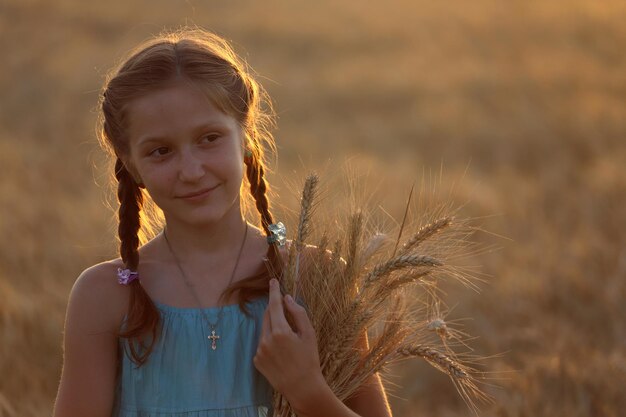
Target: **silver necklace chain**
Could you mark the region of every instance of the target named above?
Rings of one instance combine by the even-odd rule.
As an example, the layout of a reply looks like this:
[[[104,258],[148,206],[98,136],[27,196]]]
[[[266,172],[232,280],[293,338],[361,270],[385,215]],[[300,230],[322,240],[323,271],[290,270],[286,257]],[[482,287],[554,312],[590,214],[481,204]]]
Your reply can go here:
[[[215,324],[211,323],[204,311],[198,296],[186,276],[180,262],[172,248],[166,233],[165,227],[163,230],[163,234],[169,250],[173,257],[182,276],[184,282],[196,300],[202,315],[211,328],[211,334],[207,338],[212,340],[211,350],[216,350],[216,340],[220,338],[215,329],[221,318],[224,306],[221,306]],[[234,267],[228,284],[226,288],[228,288],[232,282],[246,241],[248,229],[248,224],[246,221],[246,225],[244,235]]]

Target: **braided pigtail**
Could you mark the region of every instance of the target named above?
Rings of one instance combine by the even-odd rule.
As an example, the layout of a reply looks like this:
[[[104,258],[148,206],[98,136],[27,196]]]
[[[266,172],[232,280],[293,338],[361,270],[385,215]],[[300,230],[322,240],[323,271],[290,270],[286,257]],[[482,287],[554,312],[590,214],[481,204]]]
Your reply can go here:
[[[140,189],[120,159],[117,159],[115,166],[115,175],[118,182],[118,200],[120,204],[118,216],[119,220],[118,233],[120,240],[120,253],[122,260],[128,269],[136,271],[138,264],[138,254],[139,240],[138,233],[141,226],[140,215],[143,205],[143,195]]]
[[[267,259],[265,267],[260,269],[257,274],[234,283],[223,292],[222,297],[228,299],[234,292],[239,291],[238,298],[238,303],[241,310],[247,315],[249,315],[245,302],[259,296],[267,295],[269,290],[269,282],[272,277],[280,280],[284,267],[283,260],[279,251],[277,244],[270,244],[266,256]],[[264,169],[258,158],[250,157],[245,160],[247,168],[246,173],[248,181],[250,184],[250,191],[255,201],[256,207],[260,214],[263,229],[268,237],[270,234],[269,227],[274,221],[269,209],[269,201],[267,197],[268,186],[264,177]]]
[[[254,158],[247,164],[247,177],[250,184],[250,190],[256,204],[257,209],[261,216],[262,226],[267,236],[270,236],[269,225],[274,223],[269,206],[269,201],[267,195],[268,186],[265,178],[263,165],[258,159]],[[269,274],[269,279],[273,278],[280,279],[284,268],[283,261],[278,248],[278,244],[270,244],[268,250],[267,254]]]
[[[143,205],[143,195],[137,183],[118,157],[115,166],[115,176],[118,182],[119,218],[118,232],[120,240],[120,256],[127,269],[137,272],[139,260],[138,250],[139,244],[138,232],[141,226],[141,212]],[[130,289],[130,299],[125,331],[117,336],[129,339],[129,347],[132,359],[140,366],[144,363],[152,350],[158,334],[160,317],[157,309],[138,279],[136,279],[129,283]],[[147,347],[141,339],[146,332],[146,328],[153,337]],[[140,341],[138,348],[134,342],[135,340]]]

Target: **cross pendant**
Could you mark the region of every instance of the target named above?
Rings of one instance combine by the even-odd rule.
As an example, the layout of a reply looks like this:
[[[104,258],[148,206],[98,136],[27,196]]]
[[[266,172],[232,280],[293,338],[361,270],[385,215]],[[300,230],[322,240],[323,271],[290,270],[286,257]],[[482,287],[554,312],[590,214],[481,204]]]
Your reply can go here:
[[[219,339],[220,337],[220,336],[215,334],[215,330],[212,330],[212,333],[209,337],[208,335],[208,339],[212,339],[212,344],[211,346],[213,350],[216,350],[216,339]]]

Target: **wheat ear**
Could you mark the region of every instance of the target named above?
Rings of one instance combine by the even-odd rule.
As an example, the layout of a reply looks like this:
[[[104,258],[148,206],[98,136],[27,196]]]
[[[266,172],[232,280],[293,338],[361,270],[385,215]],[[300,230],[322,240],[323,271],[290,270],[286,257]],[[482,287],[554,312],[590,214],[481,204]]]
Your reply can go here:
[[[372,271],[365,276],[364,281],[364,290],[374,282],[383,278],[393,272],[402,269],[410,267],[435,267],[443,265],[443,263],[437,259],[426,255],[410,254],[406,255],[401,255],[391,259],[374,267]]]
[[[419,246],[419,244],[431,237],[450,225],[453,220],[453,216],[448,216],[437,220],[431,223],[420,228],[403,246],[400,251],[400,255],[405,254]]]
[[[475,370],[461,364],[451,356],[441,352],[431,347],[420,344],[401,347],[396,352],[402,356],[416,356],[421,357],[434,367],[449,376],[464,401],[473,412],[477,416],[479,411],[474,398],[478,399],[486,403],[492,403],[494,399],[482,391],[476,384],[477,380],[470,372]]]
[[[295,246],[296,251],[295,256],[295,265],[289,269],[293,272],[293,291],[292,295],[295,300],[297,297],[301,253],[309,233],[309,226],[311,218],[313,204],[315,197],[316,187],[319,181],[319,177],[315,174],[311,174],[306,179],[302,194],[301,201],[300,215]]]
[[[421,357],[436,368],[454,378],[466,378],[469,376],[464,367],[447,355],[433,348],[419,344],[417,345],[412,345],[403,347],[398,349],[398,353],[403,356],[417,356]]]
[[[352,215],[350,219],[347,244],[347,251],[345,271],[343,275],[344,281],[351,282],[353,281],[355,276],[358,272],[358,268],[359,264],[358,259],[358,255],[360,247],[362,231],[363,231],[363,213],[359,210]]]

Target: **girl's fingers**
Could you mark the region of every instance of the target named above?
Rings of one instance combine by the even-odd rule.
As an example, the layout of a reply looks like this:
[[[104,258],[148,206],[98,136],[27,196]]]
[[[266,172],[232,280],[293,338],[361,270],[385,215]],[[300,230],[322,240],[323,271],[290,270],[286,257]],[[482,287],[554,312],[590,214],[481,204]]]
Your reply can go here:
[[[310,340],[312,336],[315,340],[314,334],[314,330],[309,318],[304,307],[296,303],[290,295],[285,295],[285,303],[295,322],[299,335],[305,340]]]

